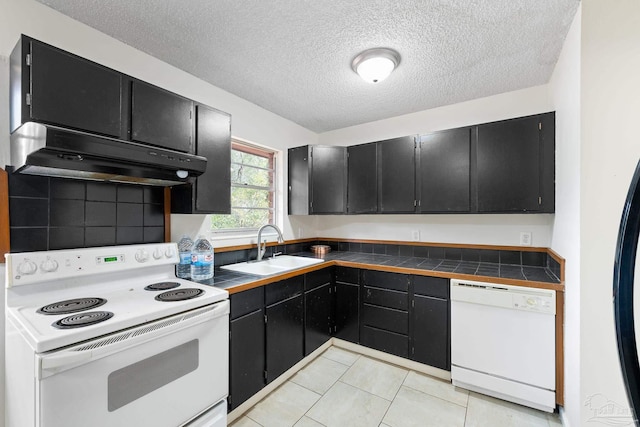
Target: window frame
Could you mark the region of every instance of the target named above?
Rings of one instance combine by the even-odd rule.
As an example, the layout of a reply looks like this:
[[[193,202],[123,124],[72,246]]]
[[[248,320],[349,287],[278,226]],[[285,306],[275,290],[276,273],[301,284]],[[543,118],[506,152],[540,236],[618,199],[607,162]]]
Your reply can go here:
[[[243,165],[247,167],[269,171],[271,175],[271,188],[268,190],[270,195],[269,208],[256,208],[256,210],[269,210],[268,223],[275,224],[279,217],[278,190],[279,175],[278,164],[278,151],[272,148],[258,145],[232,138],[231,145],[231,150],[233,150],[269,159],[269,167],[265,168],[249,165]],[[258,231],[259,227],[221,228],[214,228],[213,221],[211,217],[210,231],[214,238],[222,239],[227,238],[234,238],[253,235]],[[231,181],[230,186],[230,191],[233,192],[233,188],[247,188],[261,190],[267,190],[267,187],[238,184]],[[248,209],[231,205],[231,211],[234,209]],[[233,160],[230,163],[230,168],[234,165],[241,165]],[[265,237],[268,234],[265,229]],[[232,195],[231,200],[234,200]]]

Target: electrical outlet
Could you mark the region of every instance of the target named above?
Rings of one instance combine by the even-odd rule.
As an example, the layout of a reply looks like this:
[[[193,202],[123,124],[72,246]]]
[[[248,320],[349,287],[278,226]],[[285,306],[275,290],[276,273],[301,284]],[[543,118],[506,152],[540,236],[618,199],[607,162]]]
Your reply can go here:
[[[532,244],[532,233],[530,232],[520,232],[520,245],[523,246],[531,246]]]
[[[420,241],[420,231],[418,230],[412,230],[411,234],[412,238],[412,241]]]
[[[301,227],[299,227],[298,230],[298,238],[303,238],[304,234],[304,229]]]

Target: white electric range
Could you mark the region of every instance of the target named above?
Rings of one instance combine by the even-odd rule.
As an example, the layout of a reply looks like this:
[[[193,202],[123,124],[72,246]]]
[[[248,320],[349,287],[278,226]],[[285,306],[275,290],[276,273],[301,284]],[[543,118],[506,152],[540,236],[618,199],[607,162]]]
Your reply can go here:
[[[226,397],[228,393],[228,292],[217,288],[175,278],[174,267],[179,260],[176,243],[166,243],[8,254],[6,269],[6,423],[7,427],[56,427],[133,425],[138,426],[226,426]]]

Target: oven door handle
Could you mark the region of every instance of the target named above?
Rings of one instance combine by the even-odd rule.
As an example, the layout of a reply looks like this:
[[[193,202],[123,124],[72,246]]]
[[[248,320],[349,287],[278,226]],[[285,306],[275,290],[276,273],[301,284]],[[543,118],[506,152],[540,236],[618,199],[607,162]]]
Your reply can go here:
[[[64,352],[57,355],[51,355],[41,359],[41,369],[55,372],[60,368],[70,365],[90,361],[93,355],[91,351],[83,351],[81,352]]]

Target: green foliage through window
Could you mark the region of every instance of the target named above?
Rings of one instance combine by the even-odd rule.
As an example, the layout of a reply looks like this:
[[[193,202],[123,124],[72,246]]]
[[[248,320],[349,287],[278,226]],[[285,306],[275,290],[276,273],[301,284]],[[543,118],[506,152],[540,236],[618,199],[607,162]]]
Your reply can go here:
[[[227,230],[256,229],[267,223],[273,223],[274,217],[275,170],[274,153],[266,150],[234,142],[232,147],[231,160],[231,215],[211,215],[212,230]]]

